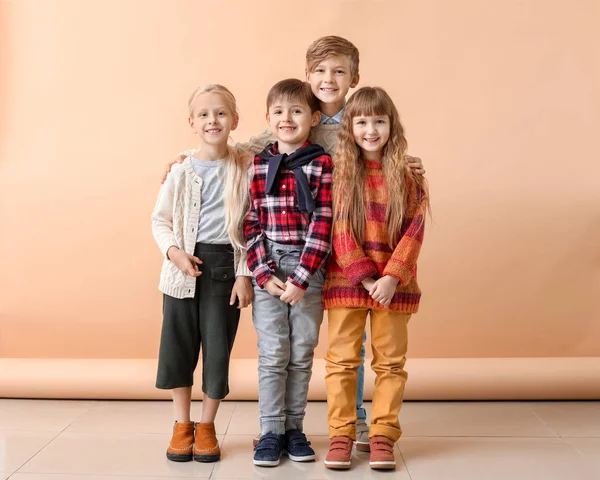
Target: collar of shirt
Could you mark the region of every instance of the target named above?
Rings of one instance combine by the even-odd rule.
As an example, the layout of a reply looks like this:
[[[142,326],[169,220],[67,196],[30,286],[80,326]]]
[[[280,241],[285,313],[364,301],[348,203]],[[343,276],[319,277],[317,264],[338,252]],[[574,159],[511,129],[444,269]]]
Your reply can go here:
[[[321,117],[320,124],[332,125],[333,124],[341,124],[342,116],[343,116],[344,108],[341,109],[341,110],[331,117],[330,117],[325,114],[321,112]]]

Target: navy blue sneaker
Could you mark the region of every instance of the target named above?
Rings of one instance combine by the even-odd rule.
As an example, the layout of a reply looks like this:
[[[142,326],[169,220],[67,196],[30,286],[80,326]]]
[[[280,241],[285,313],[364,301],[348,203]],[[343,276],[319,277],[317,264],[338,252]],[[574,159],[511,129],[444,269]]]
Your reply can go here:
[[[290,460],[298,462],[306,462],[315,460],[315,451],[310,447],[311,443],[307,439],[304,433],[297,429],[287,430],[285,434],[285,449]]]
[[[268,466],[270,467],[279,465],[280,459],[284,449],[284,435],[282,435],[271,433],[267,433],[261,437],[259,442],[254,448],[255,453],[253,461],[254,465],[261,466]]]

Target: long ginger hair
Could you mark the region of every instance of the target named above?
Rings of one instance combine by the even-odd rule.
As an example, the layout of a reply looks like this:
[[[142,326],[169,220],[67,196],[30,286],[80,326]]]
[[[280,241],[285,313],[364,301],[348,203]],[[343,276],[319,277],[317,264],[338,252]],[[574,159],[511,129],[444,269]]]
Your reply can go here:
[[[386,207],[385,221],[387,226],[389,247],[393,249],[400,239],[402,223],[407,207],[408,189],[405,176],[409,176],[426,192],[426,184],[421,175],[413,175],[405,157],[407,142],[397,109],[389,95],[381,87],[362,87],[350,97],[345,107],[337,142],[337,149],[334,157],[333,190],[334,219],[348,221],[355,239],[360,245],[364,241],[366,218],[365,183],[366,173],[366,163],[353,135],[353,119],[358,116],[375,116],[388,115],[390,123],[390,136],[383,148],[381,161],[383,174],[389,193],[389,200]]]

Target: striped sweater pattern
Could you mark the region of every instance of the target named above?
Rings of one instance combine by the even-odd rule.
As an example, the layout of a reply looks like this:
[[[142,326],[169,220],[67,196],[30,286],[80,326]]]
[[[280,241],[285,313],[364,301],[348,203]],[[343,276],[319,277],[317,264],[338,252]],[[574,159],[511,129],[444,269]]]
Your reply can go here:
[[[406,174],[407,190],[407,206],[401,229],[401,237],[393,250],[389,245],[385,216],[389,193],[383,174],[380,163],[367,160],[366,168],[365,189],[366,211],[367,219],[363,244],[359,245],[354,238],[348,220],[338,219],[334,221],[332,233],[332,255],[328,263],[326,278],[323,290],[324,308],[364,308],[385,309],[370,297],[368,291],[362,286],[361,281],[370,277],[377,279],[386,275],[390,275],[400,280],[388,310],[407,313],[414,313],[418,311],[421,294],[417,281],[417,260],[423,240],[425,213],[427,206],[427,199],[424,191],[410,174]]]

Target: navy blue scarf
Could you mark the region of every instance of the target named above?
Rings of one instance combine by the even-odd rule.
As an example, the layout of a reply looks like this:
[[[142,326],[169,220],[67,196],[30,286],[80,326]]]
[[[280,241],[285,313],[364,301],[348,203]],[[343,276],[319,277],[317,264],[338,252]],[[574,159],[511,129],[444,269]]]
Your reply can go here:
[[[280,173],[281,166],[293,171],[295,177],[296,187],[296,192],[299,210],[303,213],[312,213],[315,209],[315,204],[311,192],[308,180],[301,167],[308,164],[313,160],[325,154],[324,148],[316,144],[310,144],[294,151],[291,155],[283,154],[278,154],[274,155],[271,153],[272,145],[267,146],[264,151],[259,154],[259,158],[268,160],[268,165],[266,193],[270,195],[279,193]]]

